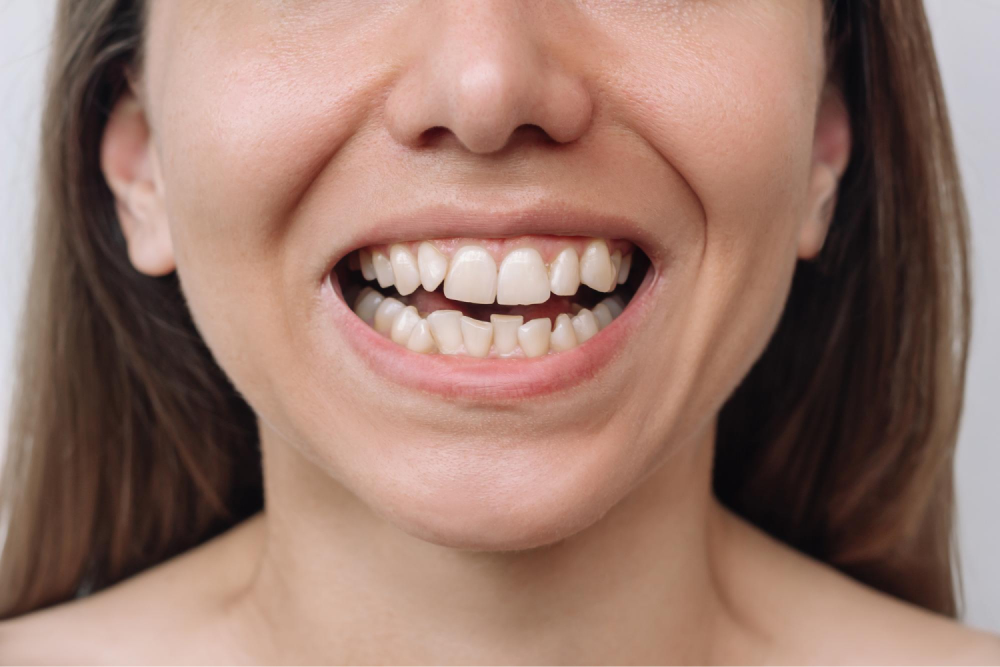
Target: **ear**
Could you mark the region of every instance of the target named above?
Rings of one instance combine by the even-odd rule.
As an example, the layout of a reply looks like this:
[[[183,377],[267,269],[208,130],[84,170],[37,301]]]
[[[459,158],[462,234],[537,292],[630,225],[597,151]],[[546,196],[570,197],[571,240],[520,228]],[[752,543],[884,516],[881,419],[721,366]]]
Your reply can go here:
[[[173,246],[164,205],[164,192],[159,161],[144,110],[130,85],[115,103],[103,133],[100,154],[101,168],[116,202],[116,210],[128,248],[129,259],[136,270],[151,276],[167,275],[175,269]]]
[[[832,221],[840,180],[849,162],[852,138],[849,115],[840,89],[828,82],[823,92],[817,115],[806,214],[799,231],[798,246],[798,256],[802,259],[813,259],[818,255],[823,245]]]

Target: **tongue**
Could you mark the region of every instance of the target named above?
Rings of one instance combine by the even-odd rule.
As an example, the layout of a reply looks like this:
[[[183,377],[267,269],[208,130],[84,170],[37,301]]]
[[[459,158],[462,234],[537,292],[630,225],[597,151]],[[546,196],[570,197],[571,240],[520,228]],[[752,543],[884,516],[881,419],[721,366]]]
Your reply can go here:
[[[570,297],[551,295],[547,301],[541,304],[522,306],[506,306],[494,304],[483,305],[451,300],[439,292],[428,292],[422,288],[418,289],[407,297],[408,303],[414,306],[422,315],[438,310],[457,310],[466,315],[482,321],[489,321],[490,314],[515,315],[523,316],[525,322],[539,318],[548,318],[554,321],[560,313],[572,313]]]

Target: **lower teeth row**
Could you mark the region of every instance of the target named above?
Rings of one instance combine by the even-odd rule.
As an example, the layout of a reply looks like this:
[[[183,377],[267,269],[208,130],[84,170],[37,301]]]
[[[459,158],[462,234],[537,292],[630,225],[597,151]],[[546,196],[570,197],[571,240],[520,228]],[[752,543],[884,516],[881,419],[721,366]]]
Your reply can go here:
[[[506,358],[535,357],[569,350],[588,340],[620,315],[624,308],[624,301],[617,294],[604,299],[591,310],[573,305],[575,314],[564,313],[557,316],[554,323],[548,318],[539,318],[524,322],[522,316],[493,314],[488,323],[469,317],[456,310],[439,310],[426,314],[419,313],[416,308],[392,297],[387,297],[370,287],[365,287],[356,298],[353,310],[363,320],[384,336],[413,351],[424,354],[437,353],[485,358],[493,356]]]

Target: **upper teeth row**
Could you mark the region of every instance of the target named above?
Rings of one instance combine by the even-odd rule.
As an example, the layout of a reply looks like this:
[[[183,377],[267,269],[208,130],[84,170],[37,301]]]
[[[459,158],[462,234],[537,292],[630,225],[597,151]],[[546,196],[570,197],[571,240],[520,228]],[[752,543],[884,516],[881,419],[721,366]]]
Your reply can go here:
[[[364,248],[350,258],[350,267],[361,272],[366,280],[376,280],[382,289],[394,285],[401,295],[408,295],[421,286],[428,291],[433,291],[443,282],[445,296],[450,299],[477,304],[529,305],[546,302],[551,294],[573,296],[582,284],[602,292],[609,292],[627,280],[632,260],[632,252],[623,255],[619,249],[611,253],[605,240],[595,239],[588,242],[580,254],[572,247],[563,248],[547,265],[540,253],[534,247],[520,247],[508,253],[498,267],[492,254],[480,245],[470,244],[459,247],[450,259],[430,242],[419,243],[415,257],[405,244],[392,244],[386,253],[376,248]]]

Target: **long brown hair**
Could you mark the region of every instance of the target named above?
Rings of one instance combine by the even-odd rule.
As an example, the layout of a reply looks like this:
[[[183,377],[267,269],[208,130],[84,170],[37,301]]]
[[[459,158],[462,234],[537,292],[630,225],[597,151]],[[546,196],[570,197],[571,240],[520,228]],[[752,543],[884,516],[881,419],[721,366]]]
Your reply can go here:
[[[966,213],[926,15],[914,0],[831,0],[828,21],[831,74],[842,85],[853,126],[853,155],[841,187],[832,228],[818,261],[799,264],[781,323],[768,348],[720,414],[714,489],[724,503],[782,540],[884,591],[944,614],[955,615],[952,465],[963,393],[970,311]],[[211,537],[262,507],[261,472],[254,415],[214,362],[192,322],[175,275],[155,279],[137,273],[129,263],[110,192],[99,168],[99,143],[107,116],[124,85],[126,68],[141,71],[144,17],[140,0],[63,0],[59,6],[47,83],[34,261],[23,327],[20,373],[0,494],[0,510],[9,530],[0,561],[0,618],[10,617],[108,586]]]

